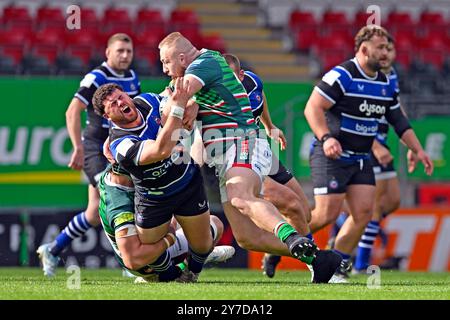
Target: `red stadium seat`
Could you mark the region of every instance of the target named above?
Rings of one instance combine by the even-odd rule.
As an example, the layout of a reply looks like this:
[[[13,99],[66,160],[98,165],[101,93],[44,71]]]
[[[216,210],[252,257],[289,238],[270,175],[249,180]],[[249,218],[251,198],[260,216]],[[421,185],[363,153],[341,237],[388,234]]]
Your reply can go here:
[[[31,40],[31,33],[25,32],[26,31],[14,30],[0,30],[0,44],[3,45],[19,45],[24,46],[28,45]]]
[[[316,40],[318,36],[318,32],[314,29],[307,29],[303,30],[303,29],[294,33],[294,45],[295,49],[302,51],[309,51]]]
[[[43,6],[39,8],[37,12],[36,21],[37,25],[39,29],[52,28],[66,28],[66,21],[64,17],[60,8]]]
[[[39,43],[35,43],[32,48],[32,52],[34,56],[42,57],[46,58],[50,65],[54,64],[59,53],[59,47],[57,44],[43,43],[45,44]]]
[[[433,65],[434,66],[439,70],[441,70],[444,64],[446,57],[446,53],[441,50],[431,49],[422,49],[419,54],[422,61],[422,62]]]
[[[329,34],[318,38],[314,41],[313,46],[317,53],[323,50],[343,50],[348,52],[353,50],[354,43],[353,39],[345,34],[339,33],[332,33],[334,34]]]
[[[142,8],[138,11],[137,16],[134,22],[134,27],[135,31],[147,30],[156,29],[165,31],[165,21],[160,11],[155,9]]]
[[[87,8],[83,7],[81,9],[81,28],[84,29],[89,28],[90,30],[96,28],[98,28],[100,22],[98,18],[95,10],[91,8]]]
[[[78,45],[83,45],[92,46],[92,44],[96,42],[97,35],[98,33],[89,29],[85,29],[83,28],[79,30],[68,30],[64,35],[64,45],[65,47]]]
[[[199,30],[199,20],[195,12],[191,10],[187,9],[176,9],[171,12],[170,18],[168,22],[168,26],[171,31],[183,31],[188,28],[195,29]]]
[[[202,47],[221,52],[221,53],[225,53],[226,51],[226,46],[224,41],[222,37],[218,34],[211,34],[213,35],[203,36],[203,43]]]
[[[156,29],[152,30],[147,30],[137,33],[136,37],[134,39],[136,46],[146,46],[151,47],[157,49],[158,47],[159,42],[164,38],[165,34],[163,29]]]
[[[331,25],[348,24],[348,21],[344,12],[332,11],[325,11],[322,17],[322,24]]]
[[[291,12],[288,24],[289,28],[292,32],[296,32],[298,30],[312,29],[316,29],[316,28],[318,24],[314,16],[311,12],[307,12],[298,10],[295,10]]]
[[[414,25],[413,21],[411,17],[408,12],[403,12],[391,11],[388,16],[386,23],[386,24],[393,25]]]
[[[72,46],[66,47],[65,51],[63,52],[68,56],[73,56],[78,58],[86,65],[88,64],[94,52],[94,48],[90,46],[80,45],[74,45]]]
[[[25,46],[19,45],[8,45],[3,44],[1,45],[0,46],[0,51],[2,55],[6,56],[11,57],[16,65],[20,64],[25,52],[24,47]]]
[[[322,66],[322,72],[325,73],[332,69],[334,66],[338,65],[351,58],[352,58],[352,55],[349,51],[336,49],[326,49],[320,51],[319,56]]]
[[[437,12],[431,12],[425,11],[421,13],[420,18],[420,23],[422,26],[427,25],[425,26],[432,25],[438,25],[443,26],[447,24],[447,23],[442,14],[443,13]]]
[[[368,20],[372,15],[373,14],[367,13],[364,11],[360,11],[356,13],[353,22],[353,26],[356,32],[363,27],[367,25],[369,21]],[[375,21],[370,21],[372,23]]]
[[[138,58],[145,60],[151,65],[153,66],[159,63],[159,52],[158,48],[154,48],[142,46],[137,46],[135,50],[135,56]]]
[[[396,52],[396,63],[400,64],[405,71],[409,70],[410,67],[413,60],[413,51],[409,50],[410,49],[406,50],[398,49],[397,47]]]
[[[330,11],[326,11],[322,17],[322,21],[320,27],[323,35],[344,34],[346,37],[354,35],[353,34],[352,26],[347,19],[345,13],[341,12]]]
[[[49,28],[42,29],[34,33],[32,41],[33,42],[33,46],[38,43],[41,44],[49,44],[53,45],[62,46],[64,43],[64,34],[65,28],[53,27],[47,27]]]
[[[104,15],[102,21],[104,28],[104,30],[112,34],[117,32],[132,33],[133,27],[133,23],[130,17],[127,9],[121,8],[109,8],[104,11]]]
[[[28,20],[32,18],[31,17],[26,7],[10,6],[8,6],[3,8],[3,22],[7,22],[11,20],[17,20],[24,19]]]
[[[3,14],[2,18],[3,22],[3,25],[7,26],[12,25],[20,25],[24,24],[28,25],[32,25],[32,18],[29,13],[27,7],[22,7],[8,6],[3,9]]]

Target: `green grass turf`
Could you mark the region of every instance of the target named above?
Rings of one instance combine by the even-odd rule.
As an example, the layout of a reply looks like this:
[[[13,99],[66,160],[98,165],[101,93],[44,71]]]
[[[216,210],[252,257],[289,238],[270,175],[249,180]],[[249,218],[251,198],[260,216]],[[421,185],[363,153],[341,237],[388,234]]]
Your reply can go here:
[[[56,278],[48,279],[44,277],[41,270],[37,268],[0,268],[0,300],[43,299],[64,299],[68,300],[113,299],[123,300],[127,299],[188,300],[275,300],[280,299],[287,300],[310,299],[376,299],[390,300],[401,299],[442,299],[450,300],[450,273],[414,273],[381,271],[381,289],[368,289],[367,284],[367,275],[352,276],[350,284],[318,285],[309,283],[310,277],[309,272],[297,271],[278,271],[275,277],[270,279],[262,275],[260,271],[237,269],[222,269],[212,268],[204,270],[198,283],[194,284],[164,283],[134,284],[132,278],[122,277],[121,271],[117,269],[81,269],[80,289],[67,289],[67,283],[71,274],[66,273],[64,269],[59,269]]]

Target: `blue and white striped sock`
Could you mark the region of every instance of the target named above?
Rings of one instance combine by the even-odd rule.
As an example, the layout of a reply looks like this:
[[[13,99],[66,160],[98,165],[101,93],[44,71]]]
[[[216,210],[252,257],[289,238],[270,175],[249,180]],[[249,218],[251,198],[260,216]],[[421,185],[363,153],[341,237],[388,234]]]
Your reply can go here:
[[[380,230],[379,221],[370,221],[366,227],[365,231],[358,245],[356,258],[354,266],[355,270],[363,270],[367,269],[370,263],[371,252],[373,247],[374,242]]]
[[[57,256],[67,247],[68,247],[73,240],[80,237],[86,233],[91,227],[85,216],[85,212],[83,211],[74,217],[69,223],[66,227],[56,238],[50,252],[52,255]]]

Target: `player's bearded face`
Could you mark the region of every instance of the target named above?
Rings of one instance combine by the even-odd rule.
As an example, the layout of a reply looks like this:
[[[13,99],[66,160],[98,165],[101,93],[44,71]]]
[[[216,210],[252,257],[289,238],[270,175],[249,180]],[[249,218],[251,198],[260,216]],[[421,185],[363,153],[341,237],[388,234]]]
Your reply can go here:
[[[115,90],[106,100],[105,105],[105,114],[108,116],[110,120],[119,125],[123,125],[128,124],[136,120],[138,116],[138,113],[134,104],[131,98],[125,93],[119,90]]]
[[[392,65],[395,59],[396,54],[395,49],[393,43],[389,43],[387,49],[388,53],[387,54],[387,58],[386,60],[382,60],[381,63],[383,69],[389,69]]]
[[[387,40],[385,37],[381,37],[375,36],[373,42],[368,46],[368,50],[367,63],[368,67],[375,72],[380,70],[388,63],[388,59]]]

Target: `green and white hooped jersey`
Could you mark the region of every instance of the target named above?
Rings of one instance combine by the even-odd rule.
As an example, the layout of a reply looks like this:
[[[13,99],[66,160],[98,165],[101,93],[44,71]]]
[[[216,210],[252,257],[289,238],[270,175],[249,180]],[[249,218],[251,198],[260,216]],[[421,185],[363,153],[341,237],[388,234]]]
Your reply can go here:
[[[98,184],[98,189],[100,193],[99,213],[104,231],[113,249],[119,264],[123,267],[125,267],[116,242],[115,234],[131,226],[135,228],[134,209],[134,188],[124,186],[112,183],[109,179],[109,171],[108,169],[103,172]]]
[[[222,142],[224,147],[223,152],[227,149],[224,142],[235,141],[237,136],[242,136],[242,132],[246,134],[257,129],[246,90],[237,78],[220,53],[212,50],[202,49],[200,55],[186,68],[185,75],[193,76],[204,85],[202,89],[194,95],[194,99],[199,106],[198,118],[201,122],[203,139],[205,146],[214,143]],[[239,128],[240,134],[234,131]]]

